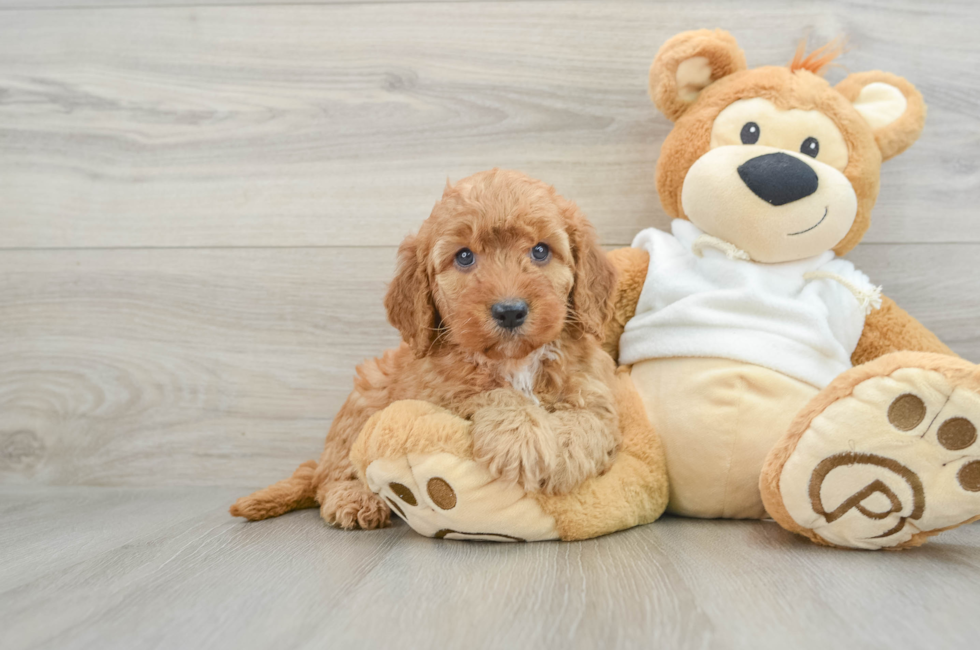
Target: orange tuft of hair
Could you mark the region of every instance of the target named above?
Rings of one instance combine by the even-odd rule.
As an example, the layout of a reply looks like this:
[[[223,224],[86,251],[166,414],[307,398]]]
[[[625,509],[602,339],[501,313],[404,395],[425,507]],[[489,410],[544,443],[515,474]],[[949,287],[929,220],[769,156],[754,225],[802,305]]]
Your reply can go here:
[[[804,37],[800,42],[793,58],[789,65],[791,71],[805,70],[817,75],[822,76],[831,65],[835,59],[845,51],[845,41],[841,38],[837,38],[818,48],[809,54],[805,55],[807,41]]]

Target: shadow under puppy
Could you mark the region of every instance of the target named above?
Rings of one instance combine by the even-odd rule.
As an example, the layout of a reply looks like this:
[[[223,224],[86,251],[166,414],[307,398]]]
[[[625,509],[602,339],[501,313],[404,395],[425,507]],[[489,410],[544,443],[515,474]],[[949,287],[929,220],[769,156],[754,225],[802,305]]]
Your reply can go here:
[[[494,169],[465,178],[447,189],[416,236],[409,236],[399,247],[397,272],[384,301],[390,322],[402,332],[402,345],[358,366],[354,389],[332,423],[319,463],[306,462],[288,479],[235,502],[230,514],[256,520],[277,516],[294,509],[319,506],[324,521],[345,528],[378,528],[389,523],[390,508],[359,480],[348,454],[368,418],[398,400],[424,400],[472,421],[474,459],[486,465],[494,478],[517,482],[526,490],[560,495],[610,467],[621,437],[613,390],[615,363],[599,344],[610,313],[616,273],[598,243],[595,231],[573,203],[559,196],[552,187],[518,172]]]

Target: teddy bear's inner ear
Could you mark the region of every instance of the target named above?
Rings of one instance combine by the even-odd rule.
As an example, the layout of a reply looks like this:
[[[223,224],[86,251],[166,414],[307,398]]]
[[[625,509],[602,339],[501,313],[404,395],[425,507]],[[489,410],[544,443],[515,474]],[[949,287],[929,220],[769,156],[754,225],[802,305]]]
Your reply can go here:
[[[852,103],[855,108],[872,128],[876,130],[886,127],[901,117],[907,108],[908,102],[899,89],[889,84],[882,82],[874,82],[863,87],[857,97]]]
[[[697,56],[682,61],[677,67],[675,76],[678,98],[683,102],[690,103],[694,101],[703,89],[712,83],[712,72],[710,62],[707,57]]]
[[[714,82],[746,67],[744,54],[730,34],[722,30],[699,30],[680,33],[668,40],[660,49],[651,67],[649,89],[651,98],[659,110],[672,121],[678,119],[697,98],[704,89]]]
[[[917,139],[924,125],[926,107],[921,95],[912,84],[899,76],[876,71],[851,74],[837,85],[837,89],[849,100],[871,129],[884,160],[901,153]]]

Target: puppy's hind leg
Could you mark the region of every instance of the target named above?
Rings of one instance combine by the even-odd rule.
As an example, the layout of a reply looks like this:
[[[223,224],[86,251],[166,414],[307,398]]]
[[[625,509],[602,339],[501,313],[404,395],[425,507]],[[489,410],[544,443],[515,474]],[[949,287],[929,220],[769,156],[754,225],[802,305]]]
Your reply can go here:
[[[389,507],[357,478],[355,469],[348,456],[350,450],[346,444],[339,449],[331,449],[329,437],[328,444],[321,459],[321,463],[313,480],[316,487],[316,500],[320,505],[321,518],[327,523],[344,529],[377,529],[389,525]]]
[[[355,469],[349,457],[351,446],[366,421],[377,409],[368,405],[362,394],[355,389],[338,413],[329,431],[323,453],[313,478],[316,500],[320,505],[321,516],[326,523],[345,529],[377,529],[389,525],[390,512],[388,506],[359,480]]]
[[[329,524],[345,529],[353,529],[358,528],[367,530],[387,527],[390,522],[390,512],[388,507],[378,496],[373,493],[360,481],[356,480],[329,482],[319,486],[317,499],[320,504],[321,517]]]

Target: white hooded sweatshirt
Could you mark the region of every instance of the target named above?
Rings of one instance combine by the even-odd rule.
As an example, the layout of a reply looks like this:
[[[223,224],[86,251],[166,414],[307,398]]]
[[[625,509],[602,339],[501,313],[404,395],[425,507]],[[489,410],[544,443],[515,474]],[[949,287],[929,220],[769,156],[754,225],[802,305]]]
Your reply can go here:
[[[643,360],[672,357],[705,357],[733,359],[769,368],[822,389],[851,365],[850,357],[862,334],[869,301],[874,304],[880,291],[853,264],[828,251],[812,258],[777,264],[766,264],[731,258],[721,250],[693,246],[704,233],[687,220],[673,220],[671,234],[652,228],[641,231],[631,245],[650,252],[650,265],[634,317],[626,324],[620,343],[620,363],[633,364]],[[813,278],[814,272],[831,277]]]

